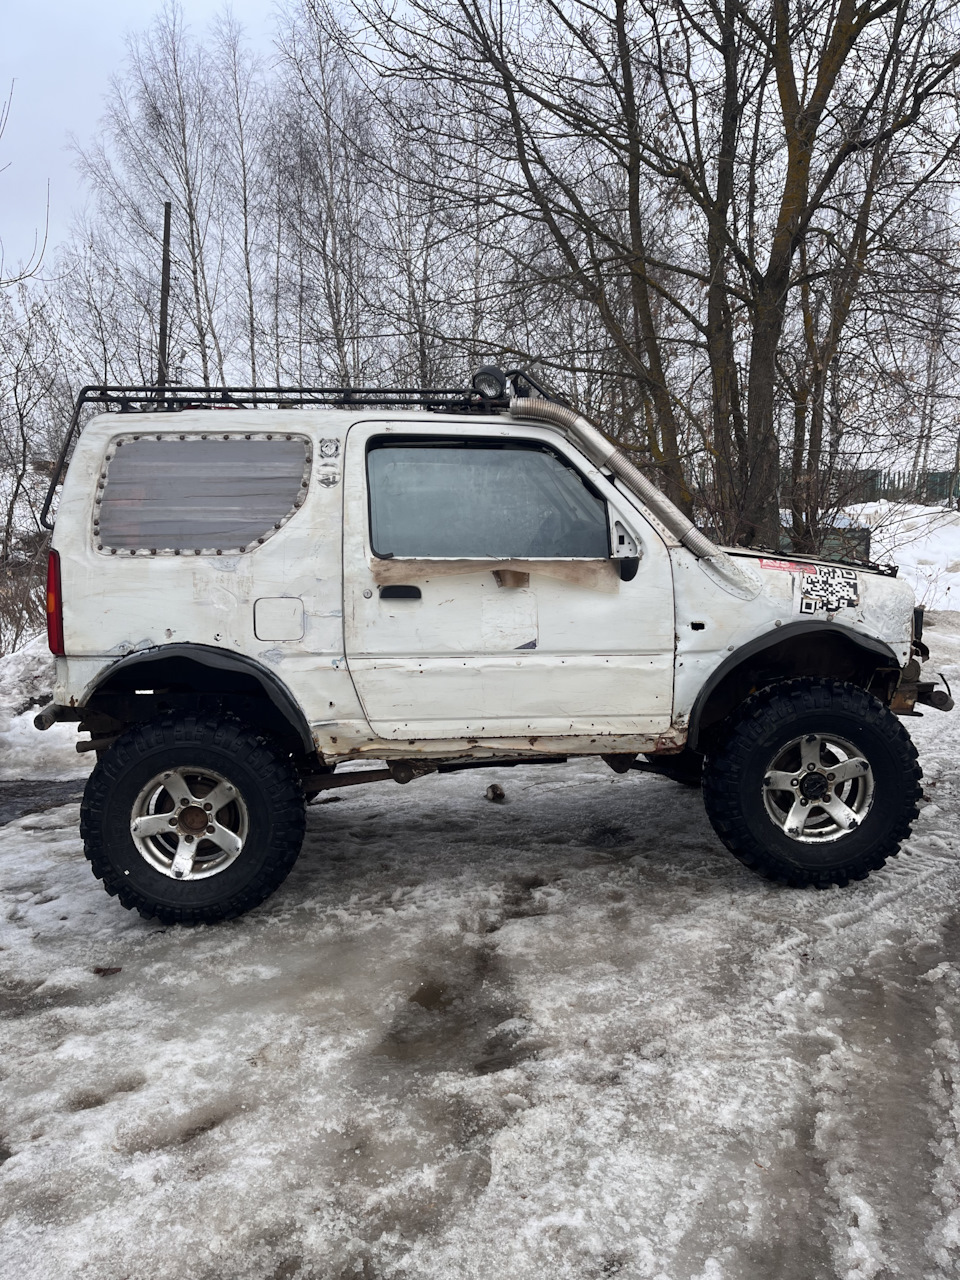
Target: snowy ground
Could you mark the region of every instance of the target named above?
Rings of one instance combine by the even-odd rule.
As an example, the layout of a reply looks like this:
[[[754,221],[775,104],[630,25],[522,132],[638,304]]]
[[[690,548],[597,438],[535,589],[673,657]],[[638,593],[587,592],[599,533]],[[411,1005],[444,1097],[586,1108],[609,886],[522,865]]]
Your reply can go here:
[[[602,763],[468,773],[347,790],[311,807],[305,852],[289,880],[259,911],[224,927],[168,930],[127,913],[94,882],[80,853],[76,802],[24,815],[0,827],[0,1275],[25,1280],[387,1280],[568,1280],[801,1280],[953,1277],[960,1271],[960,841],[960,715],[931,712],[907,722],[922,751],[928,802],[906,854],[861,885],[820,893],[782,890],[759,881],[726,854],[710,830],[697,793],[655,776],[616,777]],[[942,614],[928,633],[938,667],[960,679],[960,614]],[[26,717],[0,719],[0,765],[34,761]],[[47,748],[38,770],[72,787],[84,766],[61,745]],[[7,783],[0,793],[34,809],[52,801]],[[494,779],[507,791],[501,806],[483,797]]]

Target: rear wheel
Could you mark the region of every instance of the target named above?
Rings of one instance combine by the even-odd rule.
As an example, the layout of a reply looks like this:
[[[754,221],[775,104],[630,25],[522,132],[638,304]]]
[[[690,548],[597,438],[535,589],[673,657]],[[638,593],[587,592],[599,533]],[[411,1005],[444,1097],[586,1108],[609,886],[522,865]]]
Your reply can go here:
[[[86,855],[109,893],[117,895],[123,905],[168,923],[202,923],[235,917],[259,904],[280,885],[296,861],[303,838],[304,808],[301,786],[293,766],[276,745],[232,718],[163,718],[127,731],[102,754],[87,784],[81,811],[81,829]]]
[[[915,748],[899,720],[878,700],[856,685],[823,679],[799,679],[760,692],[747,700],[719,747],[708,756],[704,770],[703,794],[708,816],[727,848],[760,876],[792,885],[843,885],[867,875],[897,853],[918,812],[921,773]]]

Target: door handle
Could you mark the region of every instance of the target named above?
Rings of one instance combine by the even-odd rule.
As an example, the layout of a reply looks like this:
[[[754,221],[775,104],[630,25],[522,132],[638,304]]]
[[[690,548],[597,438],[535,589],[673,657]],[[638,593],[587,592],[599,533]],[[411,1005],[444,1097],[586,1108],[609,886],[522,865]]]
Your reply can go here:
[[[421,599],[421,591],[419,587],[412,585],[386,585],[379,588],[379,595],[381,599]]]

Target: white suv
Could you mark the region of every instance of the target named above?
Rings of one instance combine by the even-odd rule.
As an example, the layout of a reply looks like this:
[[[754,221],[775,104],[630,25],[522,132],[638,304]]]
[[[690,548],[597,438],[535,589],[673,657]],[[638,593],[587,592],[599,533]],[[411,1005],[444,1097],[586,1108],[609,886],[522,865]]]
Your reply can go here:
[[[171,923],[234,917],[264,900],[286,877],[300,851],[306,799],[325,789],[490,764],[540,763],[598,754],[617,772],[643,767],[702,784],[707,813],[725,846],[759,874],[792,885],[844,884],[881,866],[909,833],[921,790],[916,751],[894,712],[912,713],[917,700],[949,710],[948,694],[919,679],[923,648],[912,592],[888,568],[783,559],[776,553],[718,548],[702,534],[599,431],[521,374],[487,368],[461,393],[86,388],[63,450],[66,455],[86,403],[107,407],[78,436],[62,491],[51,550],[47,604],[51,648],[58,656],[55,701],[37,717],[38,728],[71,719],[90,735],[77,748],[98,753],[82,806],[81,830],[93,871],[124,905]]]

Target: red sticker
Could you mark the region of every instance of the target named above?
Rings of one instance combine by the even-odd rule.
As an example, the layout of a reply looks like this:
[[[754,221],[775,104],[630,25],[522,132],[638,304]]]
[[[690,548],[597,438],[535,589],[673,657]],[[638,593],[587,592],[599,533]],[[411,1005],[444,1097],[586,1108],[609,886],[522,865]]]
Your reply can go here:
[[[761,558],[759,562],[761,567],[763,568],[788,572],[802,572],[810,574],[818,573],[816,565],[804,564],[786,560],[773,560]]]

